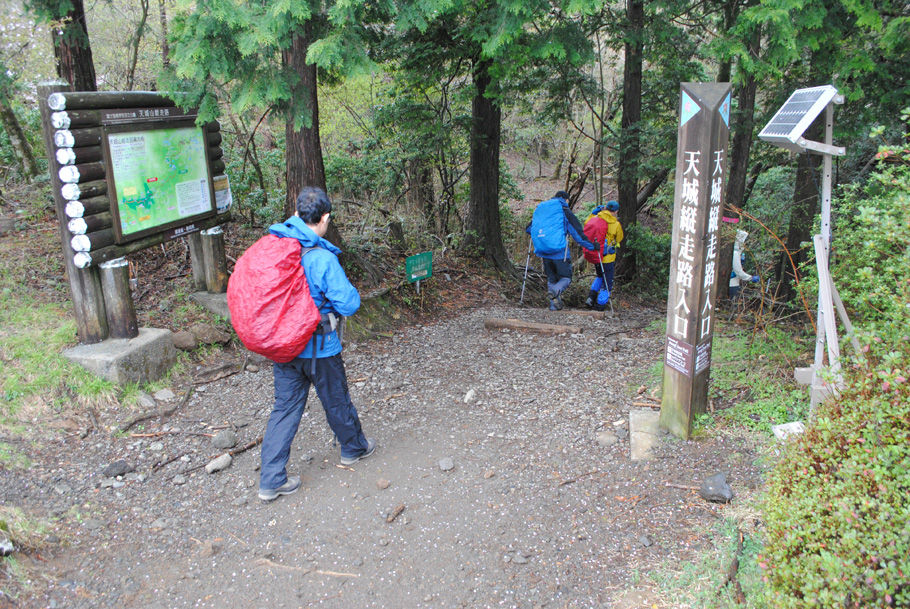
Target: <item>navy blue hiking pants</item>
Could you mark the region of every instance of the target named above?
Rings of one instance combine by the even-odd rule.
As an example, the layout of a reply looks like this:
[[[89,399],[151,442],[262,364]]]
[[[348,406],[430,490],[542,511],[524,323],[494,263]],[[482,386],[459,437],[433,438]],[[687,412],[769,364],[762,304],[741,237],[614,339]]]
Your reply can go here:
[[[572,263],[568,260],[555,260],[543,258],[543,266],[547,279],[548,291],[553,292],[558,295],[565,291],[570,284],[572,275]]]
[[[262,443],[261,456],[260,489],[273,489],[282,486],[287,480],[286,466],[289,458],[291,444],[295,436],[306,405],[310,386],[313,385],[325,411],[327,422],[341,444],[341,455],[345,457],[355,457],[367,450],[367,441],[363,433],[357,412],[350,398],[344,365],[340,354],[315,360],[315,373],[311,358],[298,358],[287,363],[277,363],[273,364],[275,400]]]

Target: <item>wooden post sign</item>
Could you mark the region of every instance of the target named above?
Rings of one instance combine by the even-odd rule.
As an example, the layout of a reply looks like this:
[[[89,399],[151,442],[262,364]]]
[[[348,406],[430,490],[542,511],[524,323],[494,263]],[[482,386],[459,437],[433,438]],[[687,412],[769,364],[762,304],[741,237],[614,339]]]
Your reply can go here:
[[[680,438],[689,439],[694,414],[705,411],[715,313],[714,288],[717,279],[718,227],[725,189],[731,96],[729,83],[682,83],[675,185],[673,223],[662,402],[659,425]]]
[[[136,335],[135,313],[129,295],[128,281],[120,281],[123,264],[116,264],[106,271],[107,281],[102,281],[97,266],[174,238],[222,224],[230,219],[228,209],[231,197],[222,156],[220,126],[214,121],[201,128],[195,125],[195,114],[178,109],[172,100],[156,92],[70,92],[66,83],[50,83],[38,87],[45,143],[71,292],[74,301],[80,342],[93,344],[109,337],[130,338]],[[134,319],[118,319],[125,314]],[[125,293],[105,293],[112,290]]]

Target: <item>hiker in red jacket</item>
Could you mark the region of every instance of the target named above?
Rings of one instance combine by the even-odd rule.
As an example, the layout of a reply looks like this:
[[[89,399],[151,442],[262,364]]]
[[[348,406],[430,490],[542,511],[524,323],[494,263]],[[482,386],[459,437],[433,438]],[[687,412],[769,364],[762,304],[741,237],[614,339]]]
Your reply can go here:
[[[584,234],[587,239],[597,244],[597,251],[584,249],[584,258],[593,264],[597,276],[593,282],[588,297],[585,302],[586,306],[600,310],[604,309],[613,291],[616,251],[624,236],[622,226],[616,216],[620,206],[616,200],[610,200],[604,207],[598,206],[593,209],[584,226]]]

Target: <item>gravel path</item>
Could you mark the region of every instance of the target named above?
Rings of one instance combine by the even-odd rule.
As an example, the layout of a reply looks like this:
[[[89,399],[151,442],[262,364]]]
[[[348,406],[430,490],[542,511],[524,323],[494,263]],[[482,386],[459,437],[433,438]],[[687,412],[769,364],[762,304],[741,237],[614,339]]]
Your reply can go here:
[[[271,405],[272,377],[268,363],[212,383],[198,385],[191,399],[166,420],[153,419],[129,431],[151,437],[61,434],[31,456],[35,465],[25,474],[0,471],[1,499],[56,518],[62,540],[45,553],[48,581],[34,583],[33,598],[22,598],[21,606],[92,608],[278,607],[634,607],[625,592],[635,584],[636,575],[657,565],[684,561],[708,543],[707,532],[724,508],[702,501],[695,492],[664,484],[697,485],[708,475],[723,470],[736,493],[760,485],[753,448],[734,438],[717,436],[687,443],[665,437],[655,460],[645,463],[629,460],[628,415],[647,370],[662,356],[663,335],[646,327],[664,314],[654,311],[624,311],[612,319],[526,308],[490,305],[438,323],[400,330],[393,338],[346,346],[345,355],[352,395],[367,434],[378,439],[376,455],[350,468],[342,468],[318,400],[313,393],[292,451],[289,471],[303,476],[302,491],[265,505],[257,499],[259,448],[236,455],[230,468],[210,475],[201,467],[219,452],[209,435],[227,428],[237,433],[239,447],[261,437]],[[580,325],[581,334],[553,336],[483,329],[487,317]],[[119,478],[104,477],[101,470],[120,459],[136,470]],[[113,413],[102,413],[105,426],[114,426]]]

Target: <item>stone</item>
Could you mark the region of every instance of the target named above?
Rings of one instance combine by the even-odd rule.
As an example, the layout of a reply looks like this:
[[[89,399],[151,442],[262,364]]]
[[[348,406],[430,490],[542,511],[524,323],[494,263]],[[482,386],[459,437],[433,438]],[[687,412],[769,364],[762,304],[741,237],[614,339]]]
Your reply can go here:
[[[186,476],[185,476],[181,474],[178,474],[174,476],[172,480],[175,485],[181,485],[186,484],[187,480]]]
[[[224,453],[207,464],[205,467],[206,472],[210,474],[223,470],[230,466],[232,462],[232,458],[230,454]]]
[[[212,442],[215,447],[219,449],[229,449],[235,447],[239,440],[237,434],[232,430],[227,429],[222,430],[213,437]]]
[[[784,440],[790,436],[802,434],[805,430],[804,424],[800,421],[796,421],[788,423],[772,426],[772,431],[778,440]]]
[[[653,540],[647,535],[643,535],[638,538],[639,543],[644,547],[649,547],[653,544]]]
[[[137,404],[144,410],[152,409],[156,407],[156,403],[153,397],[147,393],[143,392],[139,392],[137,396]]]
[[[207,310],[229,321],[230,321],[230,312],[227,303],[226,293],[214,293],[205,291],[203,292],[197,292],[190,294],[190,299]]]
[[[172,400],[176,398],[176,394],[169,388],[165,388],[155,392],[153,396],[155,400],[160,401],[168,401]]]
[[[4,217],[0,219],[0,237],[14,230],[16,222],[14,218]]]
[[[202,544],[199,551],[199,555],[204,558],[209,558],[219,553],[223,546],[222,542],[218,540],[208,540]]]
[[[485,471],[483,475],[484,479],[489,479],[495,476],[495,472],[493,469],[489,469]]]
[[[192,326],[188,331],[202,344],[225,344],[230,341],[231,337],[228,333],[221,330],[211,325],[199,323]]]
[[[163,442],[158,441],[151,443],[149,446],[149,450],[155,452],[159,452],[163,450],[164,446]]]
[[[732,500],[733,494],[731,487],[727,484],[725,474],[721,472],[713,475],[705,479],[699,491],[700,496],[707,501],[722,503],[727,503]]]
[[[116,460],[102,470],[102,474],[106,477],[113,478],[117,476],[121,476],[133,471],[136,469],[125,460]]]
[[[439,468],[443,471],[451,471],[454,467],[454,463],[453,459],[449,457],[445,457],[438,462]]]
[[[612,432],[608,431],[602,431],[597,433],[596,438],[596,443],[602,447],[608,447],[613,445],[617,443],[618,439],[617,435]]]
[[[194,350],[198,345],[197,337],[192,333],[186,330],[181,330],[173,334],[172,337],[175,348],[184,351],[189,351]]]
[[[257,365],[253,364],[248,364],[246,367],[246,371],[252,373],[258,373],[260,369],[261,368]]]
[[[104,526],[104,522],[98,519],[93,518],[89,518],[84,521],[84,526],[89,530],[96,530],[101,528]]]
[[[519,553],[515,553],[512,557],[512,562],[516,564],[527,564],[528,560],[523,554]]]
[[[476,393],[474,389],[469,389],[463,398],[463,402],[467,404],[472,402],[475,398]]]
[[[118,385],[124,385],[130,383],[142,384],[155,381],[163,377],[176,361],[176,353],[169,329],[139,328],[139,335],[131,339],[109,338],[99,343],[81,344],[63,351],[63,355],[69,360],[85,368],[98,376]]]
[[[387,489],[390,485],[390,481],[384,478],[381,478],[376,481],[376,485],[378,489],[383,490]]]

